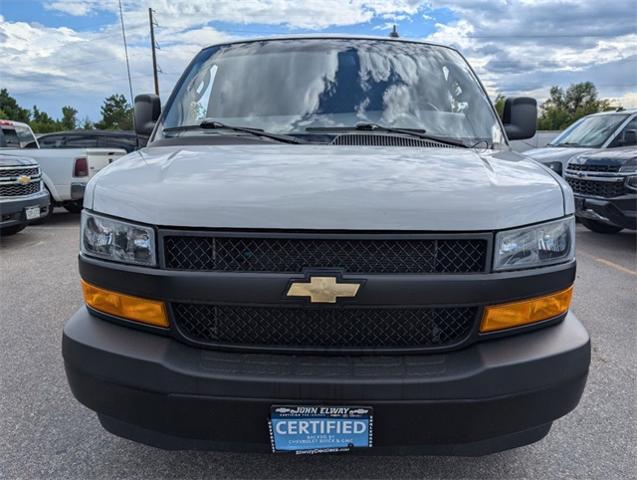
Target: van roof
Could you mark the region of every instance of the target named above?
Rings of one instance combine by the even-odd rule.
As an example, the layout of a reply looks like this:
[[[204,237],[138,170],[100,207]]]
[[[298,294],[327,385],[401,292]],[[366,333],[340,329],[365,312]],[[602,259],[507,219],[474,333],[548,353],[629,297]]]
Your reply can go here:
[[[336,39],[353,40],[369,40],[389,42],[408,43],[413,43],[438,47],[446,48],[457,51],[455,48],[442,44],[414,39],[406,38],[397,38],[386,36],[349,35],[344,34],[288,34],[284,35],[277,35],[258,37],[253,37],[238,39],[215,43],[203,48],[205,49],[218,46],[267,41],[288,40],[304,40],[308,39],[317,40],[332,40]]]

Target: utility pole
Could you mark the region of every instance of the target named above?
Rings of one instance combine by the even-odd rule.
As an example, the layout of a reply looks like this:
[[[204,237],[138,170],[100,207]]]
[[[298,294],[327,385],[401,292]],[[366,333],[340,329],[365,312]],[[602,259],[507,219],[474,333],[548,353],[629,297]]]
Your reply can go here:
[[[125,55],[127,71],[129,87],[131,104],[134,104],[133,90],[132,85],[132,81],[130,69],[130,63],[128,53],[126,34],[124,22],[123,12],[121,0],[119,0],[119,11],[121,23],[121,28],[124,46]]]
[[[153,11],[151,7],[148,10],[149,15],[150,31],[151,46],[154,82],[155,94],[159,95],[158,70],[157,66],[156,53],[156,45],[154,33],[154,27],[155,25],[153,17]]]

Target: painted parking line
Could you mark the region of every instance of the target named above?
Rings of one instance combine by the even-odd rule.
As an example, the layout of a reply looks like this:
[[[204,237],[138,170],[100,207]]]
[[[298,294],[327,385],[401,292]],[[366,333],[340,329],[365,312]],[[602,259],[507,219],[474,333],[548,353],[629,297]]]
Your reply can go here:
[[[637,271],[631,269],[618,264],[603,258],[599,257],[586,253],[580,251],[576,255],[582,255],[592,259],[597,262],[614,269],[637,277]]]

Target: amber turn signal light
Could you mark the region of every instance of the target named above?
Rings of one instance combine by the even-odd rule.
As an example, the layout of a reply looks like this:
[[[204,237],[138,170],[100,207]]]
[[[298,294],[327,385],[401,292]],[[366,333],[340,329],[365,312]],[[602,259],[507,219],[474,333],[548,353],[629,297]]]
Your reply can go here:
[[[160,301],[146,299],[127,295],[104,289],[94,286],[82,280],[81,283],[86,304],[97,311],[116,316],[125,319],[155,326],[167,328],[169,324],[166,308],[164,303]]]
[[[485,308],[480,329],[481,334],[525,325],[538,322],[559,316],[567,312],[571,303],[573,288],[572,286],[564,290],[547,295],[517,302],[489,306]]]

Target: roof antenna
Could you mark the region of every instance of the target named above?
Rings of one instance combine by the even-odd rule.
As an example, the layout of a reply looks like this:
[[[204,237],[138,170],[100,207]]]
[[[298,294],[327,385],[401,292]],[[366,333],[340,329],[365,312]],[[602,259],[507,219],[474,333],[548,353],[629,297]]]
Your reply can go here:
[[[394,23],[393,28],[389,35],[390,38],[399,38],[399,35],[397,31],[397,27]]]

